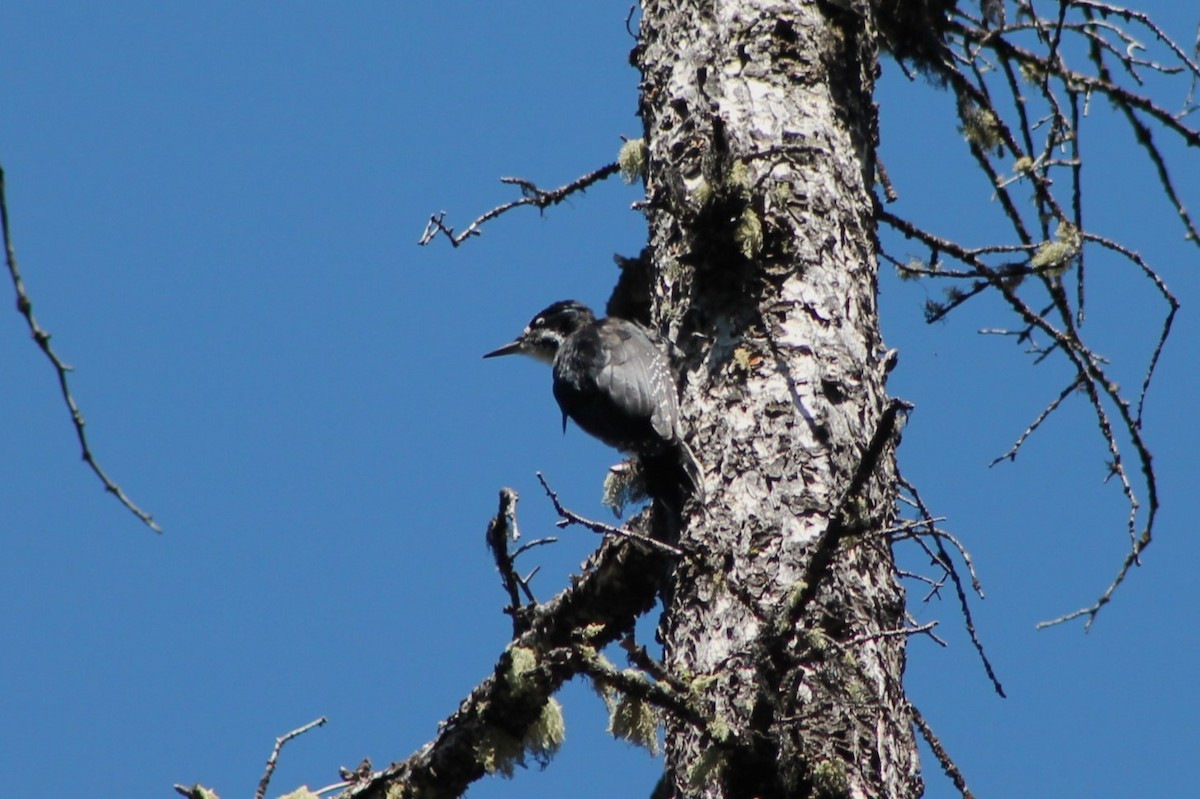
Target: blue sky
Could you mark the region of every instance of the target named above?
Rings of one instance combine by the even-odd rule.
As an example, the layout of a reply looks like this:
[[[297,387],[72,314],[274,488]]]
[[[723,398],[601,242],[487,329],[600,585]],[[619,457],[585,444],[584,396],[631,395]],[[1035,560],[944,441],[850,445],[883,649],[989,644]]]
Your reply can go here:
[[[404,758],[492,667],[510,632],[502,593],[482,537],[501,485],[517,488],[526,535],[553,533],[553,515],[533,476],[541,469],[574,510],[600,517],[597,483],[614,455],[573,428],[563,437],[543,366],[480,360],[550,301],[571,296],[601,307],[615,278],[612,254],[636,254],[645,238],[635,188],[611,180],[542,216],[522,210],[492,224],[465,248],[415,246],[428,214],[445,209],[455,225],[513,196],[496,178],[516,174],[553,187],[614,159],[621,137],[640,135],[624,5],[544,3],[485,4],[97,4],[48,2],[8,7],[0,34],[0,152],[18,255],[40,320],[66,361],[100,462],[167,530],[155,537],[105,494],[83,465],[51,371],[14,311],[0,314],[3,539],[0,679],[0,781],[7,796],[45,794],[47,781],[86,779],[93,790],[133,797],[168,796],[171,783],[205,782],[226,797],[251,795],[274,736],[324,714],[331,722],[286,748],[271,793],[336,781],[336,766]],[[920,306],[940,288],[882,280],[883,329],[902,357],[889,388],[917,405],[900,450],[903,469],[972,552],[989,597],[975,604],[976,623],[1010,698],[993,695],[950,601],[911,604],[920,621],[939,619],[948,650],[919,639],[911,645],[907,687],[980,796],[1196,795],[1200,654],[1189,619],[1200,606],[1193,565],[1200,554],[1188,503],[1195,487],[1198,262],[1126,130],[1096,126],[1085,146],[1103,167],[1088,174],[1088,220],[1150,257],[1185,304],[1149,399],[1147,429],[1164,501],[1156,544],[1088,636],[1076,625],[1037,633],[1034,623],[1094,601],[1126,551],[1121,494],[1103,482],[1105,451],[1082,401],[1072,398],[1010,465],[987,468],[1070,378],[1060,362],[1033,366],[1010,341],[975,332],[1012,323],[996,302],[976,301],[939,326],[923,325]],[[952,128],[953,100],[924,85],[906,85],[889,63],[881,89],[884,158],[902,197],[898,209],[943,232],[986,241],[1000,219]],[[474,797],[648,794],[662,765],[604,735],[602,705],[584,685],[564,691],[568,742],[550,768],[477,784]],[[1123,385],[1138,383],[1161,309],[1124,264],[1093,259],[1088,331]],[[597,541],[584,532],[561,531],[559,545],[536,551],[538,596],[550,597]],[[1173,148],[1184,198],[1199,209],[1197,155]],[[1157,1],[1169,31],[1189,42],[1196,20]],[[925,757],[929,797],[955,795],[931,758]],[[1114,117],[1096,101],[1097,122]]]

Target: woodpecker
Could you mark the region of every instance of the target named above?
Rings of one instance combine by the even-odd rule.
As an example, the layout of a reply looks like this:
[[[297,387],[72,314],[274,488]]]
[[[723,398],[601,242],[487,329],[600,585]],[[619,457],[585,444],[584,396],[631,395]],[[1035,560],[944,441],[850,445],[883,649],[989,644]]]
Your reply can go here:
[[[679,511],[688,496],[702,497],[702,473],[696,458],[684,440],[677,398],[676,378],[660,337],[637,323],[613,317],[598,320],[591,309],[575,300],[558,301],[536,315],[515,340],[483,356],[489,358],[519,353],[553,366],[553,393],[561,410],[564,432],[568,417],[586,432],[610,446],[638,457],[647,492]]]

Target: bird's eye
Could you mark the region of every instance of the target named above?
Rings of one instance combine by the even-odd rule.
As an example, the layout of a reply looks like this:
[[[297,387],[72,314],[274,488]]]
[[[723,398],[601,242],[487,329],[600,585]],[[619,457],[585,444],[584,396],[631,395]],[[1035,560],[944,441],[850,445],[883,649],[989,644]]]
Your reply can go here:
[[[539,316],[533,320],[533,321],[530,325],[531,328],[535,328],[544,325],[545,321],[545,317]]]

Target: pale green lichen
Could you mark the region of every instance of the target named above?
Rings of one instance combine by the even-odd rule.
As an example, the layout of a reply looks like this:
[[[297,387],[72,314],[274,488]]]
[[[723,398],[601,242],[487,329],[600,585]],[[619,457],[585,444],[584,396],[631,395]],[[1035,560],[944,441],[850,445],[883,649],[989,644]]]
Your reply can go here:
[[[1081,250],[1083,241],[1082,235],[1077,227],[1063,220],[1057,227],[1054,239],[1043,243],[1031,259],[1030,263],[1032,267],[1053,276],[1060,276],[1068,267]]]
[[[1028,156],[1022,156],[1015,161],[1013,165],[1013,172],[1016,174],[1026,174],[1032,171],[1034,164],[1033,159]]]
[[[643,138],[639,138],[626,141],[619,150],[617,162],[621,175],[625,183],[631,184],[636,181],[645,179],[648,157],[648,149]]]
[[[608,732],[615,738],[622,740],[649,751],[652,756],[657,756],[659,752],[658,730],[660,721],[657,711],[644,700],[626,695],[621,695],[610,709]]]
[[[597,695],[603,701],[610,716],[613,712],[616,702],[617,693],[612,687],[596,680],[591,680],[590,683],[594,691]]]
[[[734,239],[738,246],[742,255],[748,259],[753,259],[761,252],[763,245],[763,230],[758,215],[752,207],[748,205],[743,209],[734,233]]]
[[[720,717],[716,717],[708,725],[707,732],[717,743],[727,743],[733,739],[733,730],[725,719]]]
[[[1019,66],[1019,69],[1022,79],[1031,84],[1037,84],[1041,83],[1045,76],[1045,71],[1041,65],[1032,61],[1022,61]]]
[[[902,280],[915,280],[920,278],[923,272],[930,271],[929,265],[925,262],[916,258],[912,258],[904,265],[897,264],[897,271],[898,277]]]
[[[509,662],[506,675],[507,680],[514,693],[520,694],[527,691],[532,687],[529,682],[529,675],[537,668],[538,662],[536,653],[532,649],[515,646],[509,650]]]
[[[725,764],[725,752],[719,747],[714,745],[707,748],[693,767],[689,777],[689,786],[694,789],[699,789],[716,782]]]
[[[805,638],[810,648],[815,652],[824,652],[829,648],[831,641],[827,634],[822,629],[810,629],[805,632]]]
[[[597,622],[583,627],[578,633],[581,638],[589,641],[594,639],[600,635],[607,629],[608,625]]]
[[[669,259],[665,265],[664,274],[666,280],[668,284],[674,284],[682,280],[689,272],[689,268],[682,262],[678,259]]]
[[[747,202],[752,196],[751,172],[743,161],[735,161],[729,170],[726,180],[727,192],[729,196],[738,198]]]
[[[547,762],[561,747],[565,739],[565,719],[561,704],[551,696],[547,701],[535,723],[528,728],[525,737],[526,749],[530,752],[542,763]]]
[[[391,782],[385,790],[385,799],[422,799],[431,795],[427,792],[410,783]]]
[[[847,795],[849,791],[849,779],[845,767],[842,763],[831,760],[823,760],[812,767],[812,778],[814,786],[819,796],[838,797]]]
[[[795,189],[791,183],[784,181],[776,181],[772,185],[769,191],[769,196],[774,207],[777,208],[784,208],[790,205],[795,196]]]
[[[512,778],[516,765],[523,762],[524,752],[521,740],[494,726],[489,726],[482,734],[474,749],[475,758],[488,774],[499,774]]]
[[[604,481],[602,491],[602,503],[612,511],[616,517],[621,518],[627,507],[645,501],[648,497],[637,459],[632,459],[611,467]]]
[[[865,705],[870,699],[870,693],[866,685],[857,679],[852,679],[847,682],[846,686],[847,694],[853,703],[860,705]],[[856,659],[853,665],[857,666]]]
[[[857,527],[869,513],[870,507],[865,498],[855,495],[845,502],[842,511],[842,520],[845,527]],[[848,536],[843,538],[843,541],[847,540]]]
[[[552,697],[547,700],[538,717],[527,729],[523,737],[519,739],[499,727],[489,726],[483,733],[474,750],[477,762],[490,774],[499,774],[506,777],[512,777],[516,766],[524,764],[526,753],[531,754],[540,764],[545,765],[560,748],[565,738],[565,722],[561,705]]]
[[[1001,146],[1002,142],[998,120],[991,110],[980,107],[970,100],[966,100],[959,103],[959,115],[962,123],[960,130],[969,141],[985,151],[996,150]]]
[[[764,357],[744,345],[737,345],[732,352],[732,361],[733,369],[744,374],[749,374],[755,371],[764,361]]]
[[[194,784],[189,790],[187,795],[193,799],[220,799],[215,791],[198,784]]]
[[[795,621],[796,613],[804,599],[808,586],[805,581],[799,580],[792,585],[782,606],[775,615],[773,622],[773,630],[775,635],[780,636],[787,634],[791,629]]]

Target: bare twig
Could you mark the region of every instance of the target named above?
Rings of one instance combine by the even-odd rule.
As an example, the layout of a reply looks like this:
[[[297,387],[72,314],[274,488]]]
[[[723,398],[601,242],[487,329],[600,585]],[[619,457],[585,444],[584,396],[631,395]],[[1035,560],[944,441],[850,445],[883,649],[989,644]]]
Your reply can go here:
[[[527,583],[516,573],[513,556],[508,552],[508,542],[518,537],[516,518],[516,505],[519,497],[515,490],[505,487],[499,491],[499,508],[495,517],[489,521],[486,536],[487,544],[493,555],[504,587],[509,596],[510,604],[504,610],[512,616],[514,637],[522,632],[522,620],[520,612],[522,608],[520,593],[522,590],[530,604],[537,603]]]
[[[265,772],[259,782],[255,795],[255,799],[264,799],[269,783],[277,764],[280,753],[284,745],[293,739],[317,727],[323,726],[327,722],[327,718],[323,716],[277,738],[275,744],[266,764]]]
[[[994,459],[988,466],[994,466],[1005,460],[1014,461],[1018,452],[1024,443],[1061,404],[1069,395],[1079,388],[1084,379],[1077,375],[1075,380],[1063,390],[1057,398],[1050,403],[1024,431],[1008,451]]]
[[[533,206],[541,210],[560,203],[574,193],[584,191],[593,184],[620,171],[615,161],[556,189],[544,190],[525,178],[505,177],[500,179],[502,183],[519,186],[523,194],[521,198],[504,203],[488,211],[475,219],[460,234],[444,223],[446,211],[432,214],[418,242],[420,246],[428,245],[439,233],[443,233],[455,248],[471,237],[481,235],[480,227],[487,222],[515,208],[523,206]]]
[[[905,520],[885,530],[881,531],[882,535],[890,536],[897,540],[910,537],[909,535],[900,535],[909,533],[917,528],[923,528],[941,521],[945,521],[947,517],[936,517],[928,519],[915,519]]]
[[[154,521],[152,516],[135,504],[117,483],[112,480],[101,467],[91,451],[85,432],[85,420],[71,392],[67,374],[73,369],[62,361],[50,344],[51,334],[40,326],[33,313],[33,304],[24,287],[11,236],[6,199],[4,172],[0,166],[0,227],[2,231],[7,266],[17,297],[17,308],[25,319],[33,338],[54,368],[63,399],[70,413],[72,421],[82,452],[82,458],[100,480],[106,490],[148,527],[159,534],[163,529]]]
[[[639,532],[594,521],[578,515],[563,506],[556,493],[550,487],[540,472],[535,474],[550,499],[556,511],[561,517],[560,526],[567,524],[577,524],[602,535],[630,539],[653,549],[679,557],[685,557],[686,553],[683,549]]]
[[[1155,347],[1148,362],[1147,370],[1140,389],[1135,418],[1138,427],[1141,426],[1145,400],[1162,352],[1171,332],[1174,319],[1180,306],[1179,302],[1163,280],[1138,253],[1106,237],[1085,232],[1084,238],[1121,255],[1136,265],[1153,284],[1168,305],[1169,310],[1163,321]]]
[[[936,530],[931,523],[928,530],[937,551],[936,555],[918,538],[920,544],[936,563],[942,567],[955,587],[965,627],[984,668],[985,672],[997,694],[1002,697],[1007,696],[994,670],[976,630],[968,597],[956,568],[943,543],[943,538],[950,540],[956,547],[968,565],[974,588],[982,598],[982,590],[966,550],[953,536]],[[901,476],[899,483],[907,491],[913,503],[923,518],[930,519],[934,518],[930,512],[914,486]]]
[[[967,567],[973,590],[980,599],[985,598],[985,594],[975,569],[972,556],[960,540],[950,533],[935,526],[936,521],[944,520],[945,517],[931,517],[927,519],[912,520],[898,527],[909,527],[895,532],[888,531],[894,541],[905,540],[914,540],[921,546],[935,563],[942,565],[942,559],[929,550],[922,539],[927,538],[938,538],[950,541]],[[902,497],[902,501],[910,502],[912,501]],[[942,582],[938,581],[936,586],[940,587]]]
[[[629,36],[636,41],[637,41],[639,37],[637,32],[634,31],[631,26],[632,19],[635,14],[638,7],[638,4],[632,4],[625,19],[625,28]]]
[[[946,646],[945,642],[930,633],[937,625],[938,621],[932,621],[925,624],[878,631],[861,635],[840,643],[844,646],[853,646],[879,639],[895,637],[909,637],[916,634],[930,634],[930,637],[942,646]]]
[[[527,551],[539,546],[557,543],[558,539],[554,536],[547,536],[529,541],[519,547],[512,554],[513,561]]]

